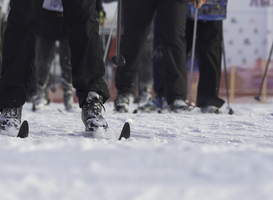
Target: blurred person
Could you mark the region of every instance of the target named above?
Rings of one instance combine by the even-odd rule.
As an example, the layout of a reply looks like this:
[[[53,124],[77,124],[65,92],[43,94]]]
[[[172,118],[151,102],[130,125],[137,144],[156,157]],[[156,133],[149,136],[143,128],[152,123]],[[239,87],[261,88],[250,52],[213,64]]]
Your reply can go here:
[[[66,111],[73,109],[73,91],[74,89],[72,85],[72,75],[71,71],[72,69],[70,60],[71,60],[70,50],[68,42],[68,30],[64,24],[63,11],[61,0],[55,1],[56,3],[52,5],[51,0],[44,0],[42,12],[41,23],[39,33],[36,41],[35,54],[35,65],[37,86],[37,90],[36,97],[33,102],[36,109],[42,109],[48,102],[46,91],[48,83],[50,70],[52,62],[55,56],[56,48],[56,41],[60,42],[59,43],[59,48],[60,62],[62,82],[63,96],[63,100]]]
[[[199,15],[197,25],[196,53],[195,54],[196,58],[199,68],[199,78],[196,102],[196,106],[200,108],[202,113],[213,113],[217,114],[220,112],[219,110],[225,102],[224,100],[218,97],[221,77],[222,56],[223,26],[223,21],[226,17],[226,12],[227,0],[208,0],[199,11]],[[187,50],[187,54],[191,53],[193,37],[194,20],[190,16],[187,20],[186,32]],[[193,10],[193,6],[189,4],[190,10]]]
[[[144,3],[137,0],[131,0],[122,2],[122,11],[123,33],[121,37],[120,52],[126,59],[126,65],[117,68],[115,76],[115,82],[117,90],[117,95],[114,104],[117,112],[128,112],[129,102],[129,93],[137,76],[141,53],[142,53],[144,44],[150,29],[150,25],[156,11],[158,17],[162,55],[162,65],[161,63],[163,78],[164,95],[169,106],[172,112],[180,113],[181,112],[191,110],[185,102],[187,94],[187,80],[186,57],[186,50],[185,33],[187,12],[189,0],[149,0]],[[196,7],[200,8],[205,3],[201,0],[199,0],[193,3]]]
[[[221,73],[222,42],[222,28],[223,24],[222,21],[226,16],[226,6],[227,0],[219,0],[218,2],[207,0],[205,4],[199,9],[199,18],[201,18],[197,23],[197,33],[196,50],[195,54],[199,69],[200,74],[199,78],[197,98],[196,106],[199,107],[202,113],[212,113],[219,114],[219,108],[226,102],[218,97],[220,83]],[[155,97],[153,100],[139,108],[142,112],[150,112],[158,109],[162,109],[164,102],[164,91],[161,78],[162,77],[160,68],[162,56],[161,47],[159,37],[157,17],[155,17],[154,46],[154,60],[153,64],[154,68],[154,85]],[[194,22],[191,15],[194,15],[194,9],[191,2],[189,5],[189,13],[192,13],[188,17],[187,22],[186,31],[187,53],[189,59],[191,55],[193,36],[193,30]]]
[[[164,96],[164,92],[162,80],[162,72],[161,68],[162,58],[162,54],[160,40],[158,18],[156,14],[154,18],[153,40],[153,47],[152,64],[153,82],[154,98],[152,99],[151,100],[134,111],[134,113],[137,113],[137,110],[141,111],[142,112],[149,113],[154,111],[161,112],[163,108],[163,107],[168,109],[169,108],[166,104]]]
[[[72,75],[71,71],[72,69],[70,60],[71,60],[70,50],[68,42],[68,30],[64,24],[63,11],[61,0],[55,0],[54,5],[51,0],[44,0],[42,12],[42,17],[41,24],[38,37],[36,43],[36,55],[35,59],[36,79],[34,79],[34,85],[37,81],[36,96],[35,94],[34,104],[36,109],[40,109],[47,105],[49,101],[46,91],[48,84],[49,78],[49,74],[52,62],[55,56],[56,48],[56,41],[59,41],[58,49],[60,57],[61,76],[62,78],[63,100],[65,108],[68,111],[72,110],[74,102],[73,99],[73,93],[74,89],[72,85]],[[97,0],[96,3],[96,8],[99,13],[99,17],[101,25],[104,25],[105,21],[105,13],[103,9],[101,1]]]
[[[28,92],[28,97],[27,101],[34,103],[34,110],[38,109],[42,109],[46,105],[48,105],[50,101],[48,97],[47,89],[50,84],[49,82],[50,78],[56,78],[54,77],[50,77],[50,69],[56,53],[60,54],[61,80],[63,92],[63,102],[66,110],[70,111],[74,108],[73,93],[74,89],[72,85],[71,63],[70,61],[71,57],[68,42],[68,30],[64,24],[63,13],[63,9],[62,5],[61,0],[55,0],[54,5],[51,0],[44,0],[42,12],[41,26],[39,32],[36,43],[35,54],[36,52],[35,61],[35,71],[32,81],[32,86]],[[100,22],[103,26],[105,22],[105,13],[102,6],[102,2],[100,0],[96,0],[96,8],[100,15]],[[58,47],[56,47],[56,43],[58,40]]]
[[[103,105],[109,97],[109,93],[106,82],[101,78],[105,75],[105,70],[99,36],[99,23],[95,0],[63,0],[64,16],[64,20],[69,32],[69,44],[71,52],[72,78],[74,88],[77,90],[76,94],[79,100],[79,106],[82,110],[82,120],[85,126],[85,131],[95,131],[100,127],[105,129],[109,126],[101,113]],[[31,84],[31,79],[34,67],[33,64],[34,60],[35,44],[40,25],[41,9],[43,4],[43,0],[11,0],[10,5],[11,9],[8,18],[8,25],[5,32],[5,37],[3,49],[3,64],[2,77],[0,80],[0,108],[1,112],[0,119],[0,130],[14,136],[16,131],[20,128],[22,112],[22,108],[26,100],[27,92]]]

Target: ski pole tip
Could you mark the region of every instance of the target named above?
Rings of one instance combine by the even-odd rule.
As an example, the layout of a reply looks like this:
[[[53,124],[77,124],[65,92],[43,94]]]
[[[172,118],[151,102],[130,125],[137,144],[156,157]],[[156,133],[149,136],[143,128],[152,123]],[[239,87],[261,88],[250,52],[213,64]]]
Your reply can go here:
[[[230,108],[228,113],[229,115],[233,115],[234,113],[234,111]]]
[[[254,99],[258,101],[262,101],[261,100],[259,96],[255,96]]]

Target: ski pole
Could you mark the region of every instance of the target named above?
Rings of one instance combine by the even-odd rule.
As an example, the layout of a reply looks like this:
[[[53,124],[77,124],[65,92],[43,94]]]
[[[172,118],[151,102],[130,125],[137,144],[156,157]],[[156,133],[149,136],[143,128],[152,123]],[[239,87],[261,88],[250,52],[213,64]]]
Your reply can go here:
[[[111,58],[111,62],[115,65],[117,66],[121,66],[125,65],[126,62],[124,57],[121,55],[120,54],[120,37],[121,21],[121,10],[122,0],[118,0],[118,4],[117,7],[118,5],[117,12],[118,10],[117,19],[117,30],[116,39],[117,37],[116,42],[116,55]]]
[[[233,111],[230,107],[229,96],[228,86],[227,77],[227,72],[226,59],[225,48],[224,44],[224,40],[223,31],[222,33],[222,47],[223,61],[224,65],[225,79],[226,90],[227,100],[227,109],[229,109],[229,110],[228,114],[232,115],[234,113]]]
[[[191,96],[192,80],[193,72],[194,62],[195,52],[196,38],[197,26],[198,14],[198,10],[196,7],[195,11],[194,22],[193,40],[192,47],[191,64],[190,79],[189,94],[189,104],[191,104]]]
[[[262,80],[261,86],[260,87],[258,96],[255,96],[254,99],[258,101],[261,101],[260,97],[261,95],[262,89],[264,82],[267,72],[271,58],[273,50],[273,42],[272,45],[268,59],[265,70]]]
[[[112,39],[112,35],[115,22],[114,18],[115,19],[116,18],[117,10],[118,9],[116,9],[113,19],[113,20],[110,32],[108,38],[108,39],[104,53],[104,55],[103,60],[105,64],[106,60],[106,57],[108,53],[109,48],[111,39]]]

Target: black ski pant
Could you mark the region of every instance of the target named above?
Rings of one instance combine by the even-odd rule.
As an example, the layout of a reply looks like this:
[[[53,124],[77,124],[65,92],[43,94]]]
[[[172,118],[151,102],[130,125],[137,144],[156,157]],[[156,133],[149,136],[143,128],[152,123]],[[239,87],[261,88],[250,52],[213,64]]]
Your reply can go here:
[[[44,0],[10,0],[11,10],[8,19],[8,25],[5,32],[4,40],[2,77],[0,80],[0,108],[15,107],[19,107],[25,104],[27,92],[31,84],[31,77],[33,73],[35,52],[35,43],[40,24],[41,8]],[[94,91],[103,96],[104,102],[110,97],[106,82],[103,79],[105,72],[99,35],[99,23],[97,19],[98,15],[95,9],[96,4],[96,0],[63,0],[64,14],[65,23],[69,30],[69,43],[71,50],[71,58],[73,85],[77,90],[77,96],[81,107],[84,102],[89,91]]]
[[[116,71],[115,82],[118,93],[129,93],[131,88],[135,82],[137,75],[142,51],[147,38],[152,20],[156,11],[158,17],[160,34],[161,46],[163,56],[162,60],[163,80],[163,86],[165,90],[165,96],[169,104],[170,103],[177,99],[185,100],[187,95],[187,80],[186,57],[186,44],[185,39],[186,17],[189,0],[146,0],[145,2],[137,0],[124,0],[122,3],[122,11],[123,33],[121,37],[121,49],[120,53],[126,58],[126,63],[123,67],[118,67]]]
[[[153,80],[152,61],[152,54],[153,50],[152,39],[148,39],[145,43],[143,49],[143,53],[142,53],[138,77],[139,89],[140,93],[139,95],[143,93],[143,92],[147,92],[146,90],[150,87],[152,86]]]
[[[159,97],[163,97],[164,95],[164,90],[162,82],[162,69],[161,71],[162,54],[161,47],[159,34],[158,21],[157,16],[155,16],[154,19],[154,30],[153,49],[153,76],[154,82],[153,87],[154,91],[158,98]]]
[[[49,79],[50,67],[51,69],[52,62],[55,57],[56,47],[56,41],[55,39],[45,38],[41,36],[38,36],[36,43],[36,51],[35,63],[36,77],[38,88],[43,90],[47,87]],[[72,71],[70,59],[71,59],[71,55],[70,50],[68,43],[68,38],[64,38],[59,40],[59,47],[60,65],[61,69],[62,85],[64,91],[65,91],[71,87],[72,81],[71,71]]]
[[[218,97],[221,75],[221,69],[222,47],[222,29],[223,24],[222,21],[203,21],[199,20],[197,25],[197,29],[196,54],[197,59],[199,68],[199,79],[196,106],[201,107],[211,105],[215,106],[219,108],[226,102]],[[187,49],[187,53],[191,52],[192,47],[193,31],[194,21],[188,18],[187,23],[186,33]]]

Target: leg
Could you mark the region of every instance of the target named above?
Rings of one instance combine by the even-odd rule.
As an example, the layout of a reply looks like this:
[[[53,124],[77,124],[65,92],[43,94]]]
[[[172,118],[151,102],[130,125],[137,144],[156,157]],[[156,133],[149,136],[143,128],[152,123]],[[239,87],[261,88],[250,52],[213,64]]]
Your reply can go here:
[[[193,34],[194,24],[194,20],[188,19],[186,21],[186,33],[185,37],[186,41],[186,55],[189,56],[187,55],[191,52],[193,40]],[[198,24],[197,27],[199,27]]]
[[[150,30],[149,29],[153,16],[155,8],[154,0],[150,0],[144,3],[137,0],[133,0],[129,1],[123,1],[122,6],[122,11],[123,33],[121,37],[121,54],[125,57],[126,61],[125,65],[117,68],[115,78],[115,82],[117,90],[122,93],[126,93],[130,92],[130,89],[134,83],[136,79],[140,63],[141,56],[144,45],[148,34]],[[141,10],[141,14],[139,13]]]
[[[10,2],[11,10],[8,19],[8,24],[5,35],[3,50],[3,60],[2,77],[0,80],[0,108],[1,112],[0,119],[0,131],[5,131],[13,136],[17,135],[21,122],[22,107],[26,100],[27,92],[29,90],[31,83],[31,78],[33,74],[33,69],[34,53],[36,36],[38,32],[40,23],[40,14],[43,1],[41,0],[11,0]]]
[[[43,90],[47,87],[49,78],[49,74],[52,62],[54,58],[55,54],[55,48],[56,50],[55,44],[55,40],[51,39],[43,38],[45,37],[38,36],[36,44],[36,55],[35,62],[36,72],[37,78],[36,76],[38,87],[41,88]]]
[[[163,81],[166,99],[169,104],[178,99],[185,101],[187,94],[187,80],[186,57],[186,46],[185,37],[186,19],[188,4],[188,0],[160,0],[158,5],[157,12],[158,19],[159,23],[160,37],[161,46],[163,57],[162,59]]]
[[[62,85],[64,96],[63,94],[63,99],[66,110],[69,110],[73,108],[73,93],[74,89],[72,85],[72,73],[71,60],[71,56],[70,49],[68,43],[68,39],[66,38],[60,40],[60,48],[59,46],[61,71],[62,81]]]
[[[115,76],[115,84],[118,91],[118,94],[115,100],[115,109],[119,112],[128,112],[129,99],[128,95],[132,92],[139,69],[140,61],[143,48],[150,30],[150,25],[153,18],[154,13],[156,6],[156,0],[150,0],[144,3],[138,0],[131,0],[129,1],[123,1],[122,6],[122,13],[123,33],[121,37],[121,55],[123,55],[126,60],[126,64],[123,66],[117,68]]]
[[[164,97],[164,92],[162,80],[162,70],[161,66],[162,60],[162,53],[160,41],[160,36],[159,29],[158,18],[159,17],[155,16],[154,21],[154,32],[153,49],[154,49],[153,56],[153,73],[154,83],[153,88],[156,94],[162,97],[163,95]]]
[[[139,102],[142,103],[151,100],[152,94],[151,95],[152,89],[153,80],[152,71],[152,47],[152,39],[148,39],[145,43],[143,51],[141,58],[141,60],[138,78],[139,84]]]
[[[102,51],[100,42],[99,29],[99,23],[97,19],[98,15],[96,9],[95,11],[96,1],[94,0],[63,0],[64,14],[65,23],[69,30],[69,45],[71,49],[71,60],[73,81],[73,85],[77,90],[77,96],[79,99],[79,103],[80,107],[82,107],[90,90],[96,92],[103,97],[103,102],[106,102],[110,95],[108,90],[107,85],[103,78],[105,74],[105,67],[103,61]]]
[[[35,61],[36,76],[37,84],[37,88],[36,97],[34,101],[35,104],[37,109],[42,109],[47,103],[48,105],[48,101],[46,93],[46,89],[48,85],[49,77],[50,70],[52,62],[54,58],[55,52],[55,42],[57,42],[53,39],[50,39],[39,36],[38,37],[36,42],[36,46],[35,50],[36,54]]]
[[[200,74],[198,87],[197,102],[197,107],[202,107],[211,105],[220,108],[224,104],[224,100],[218,98],[218,96],[221,74],[221,61],[222,49],[221,45],[222,37],[222,21],[201,21],[198,23],[199,33],[199,66]]]
[[[110,97],[106,82],[103,78],[105,71],[99,33],[99,24],[97,11],[95,10],[96,4],[96,0],[62,0],[64,9],[64,19],[69,31],[69,44],[71,52],[72,77],[73,85],[77,91],[77,96],[79,100],[79,105],[82,109],[82,120],[85,125],[86,131],[96,131],[99,127],[107,129],[108,125],[101,113],[103,103]]]
[[[31,84],[31,77],[33,72],[33,68],[35,41],[39,29],[41,8],[43,1],[41,0],[11,0],[10,2],[11,10],[8,19],[8,25],[5,32],[5,37],[3,51],[3,62],[2,77],[0,81],[0,107],[2,108],[13,107],[17,108],[22,106],[25,102],[27,93]]]

